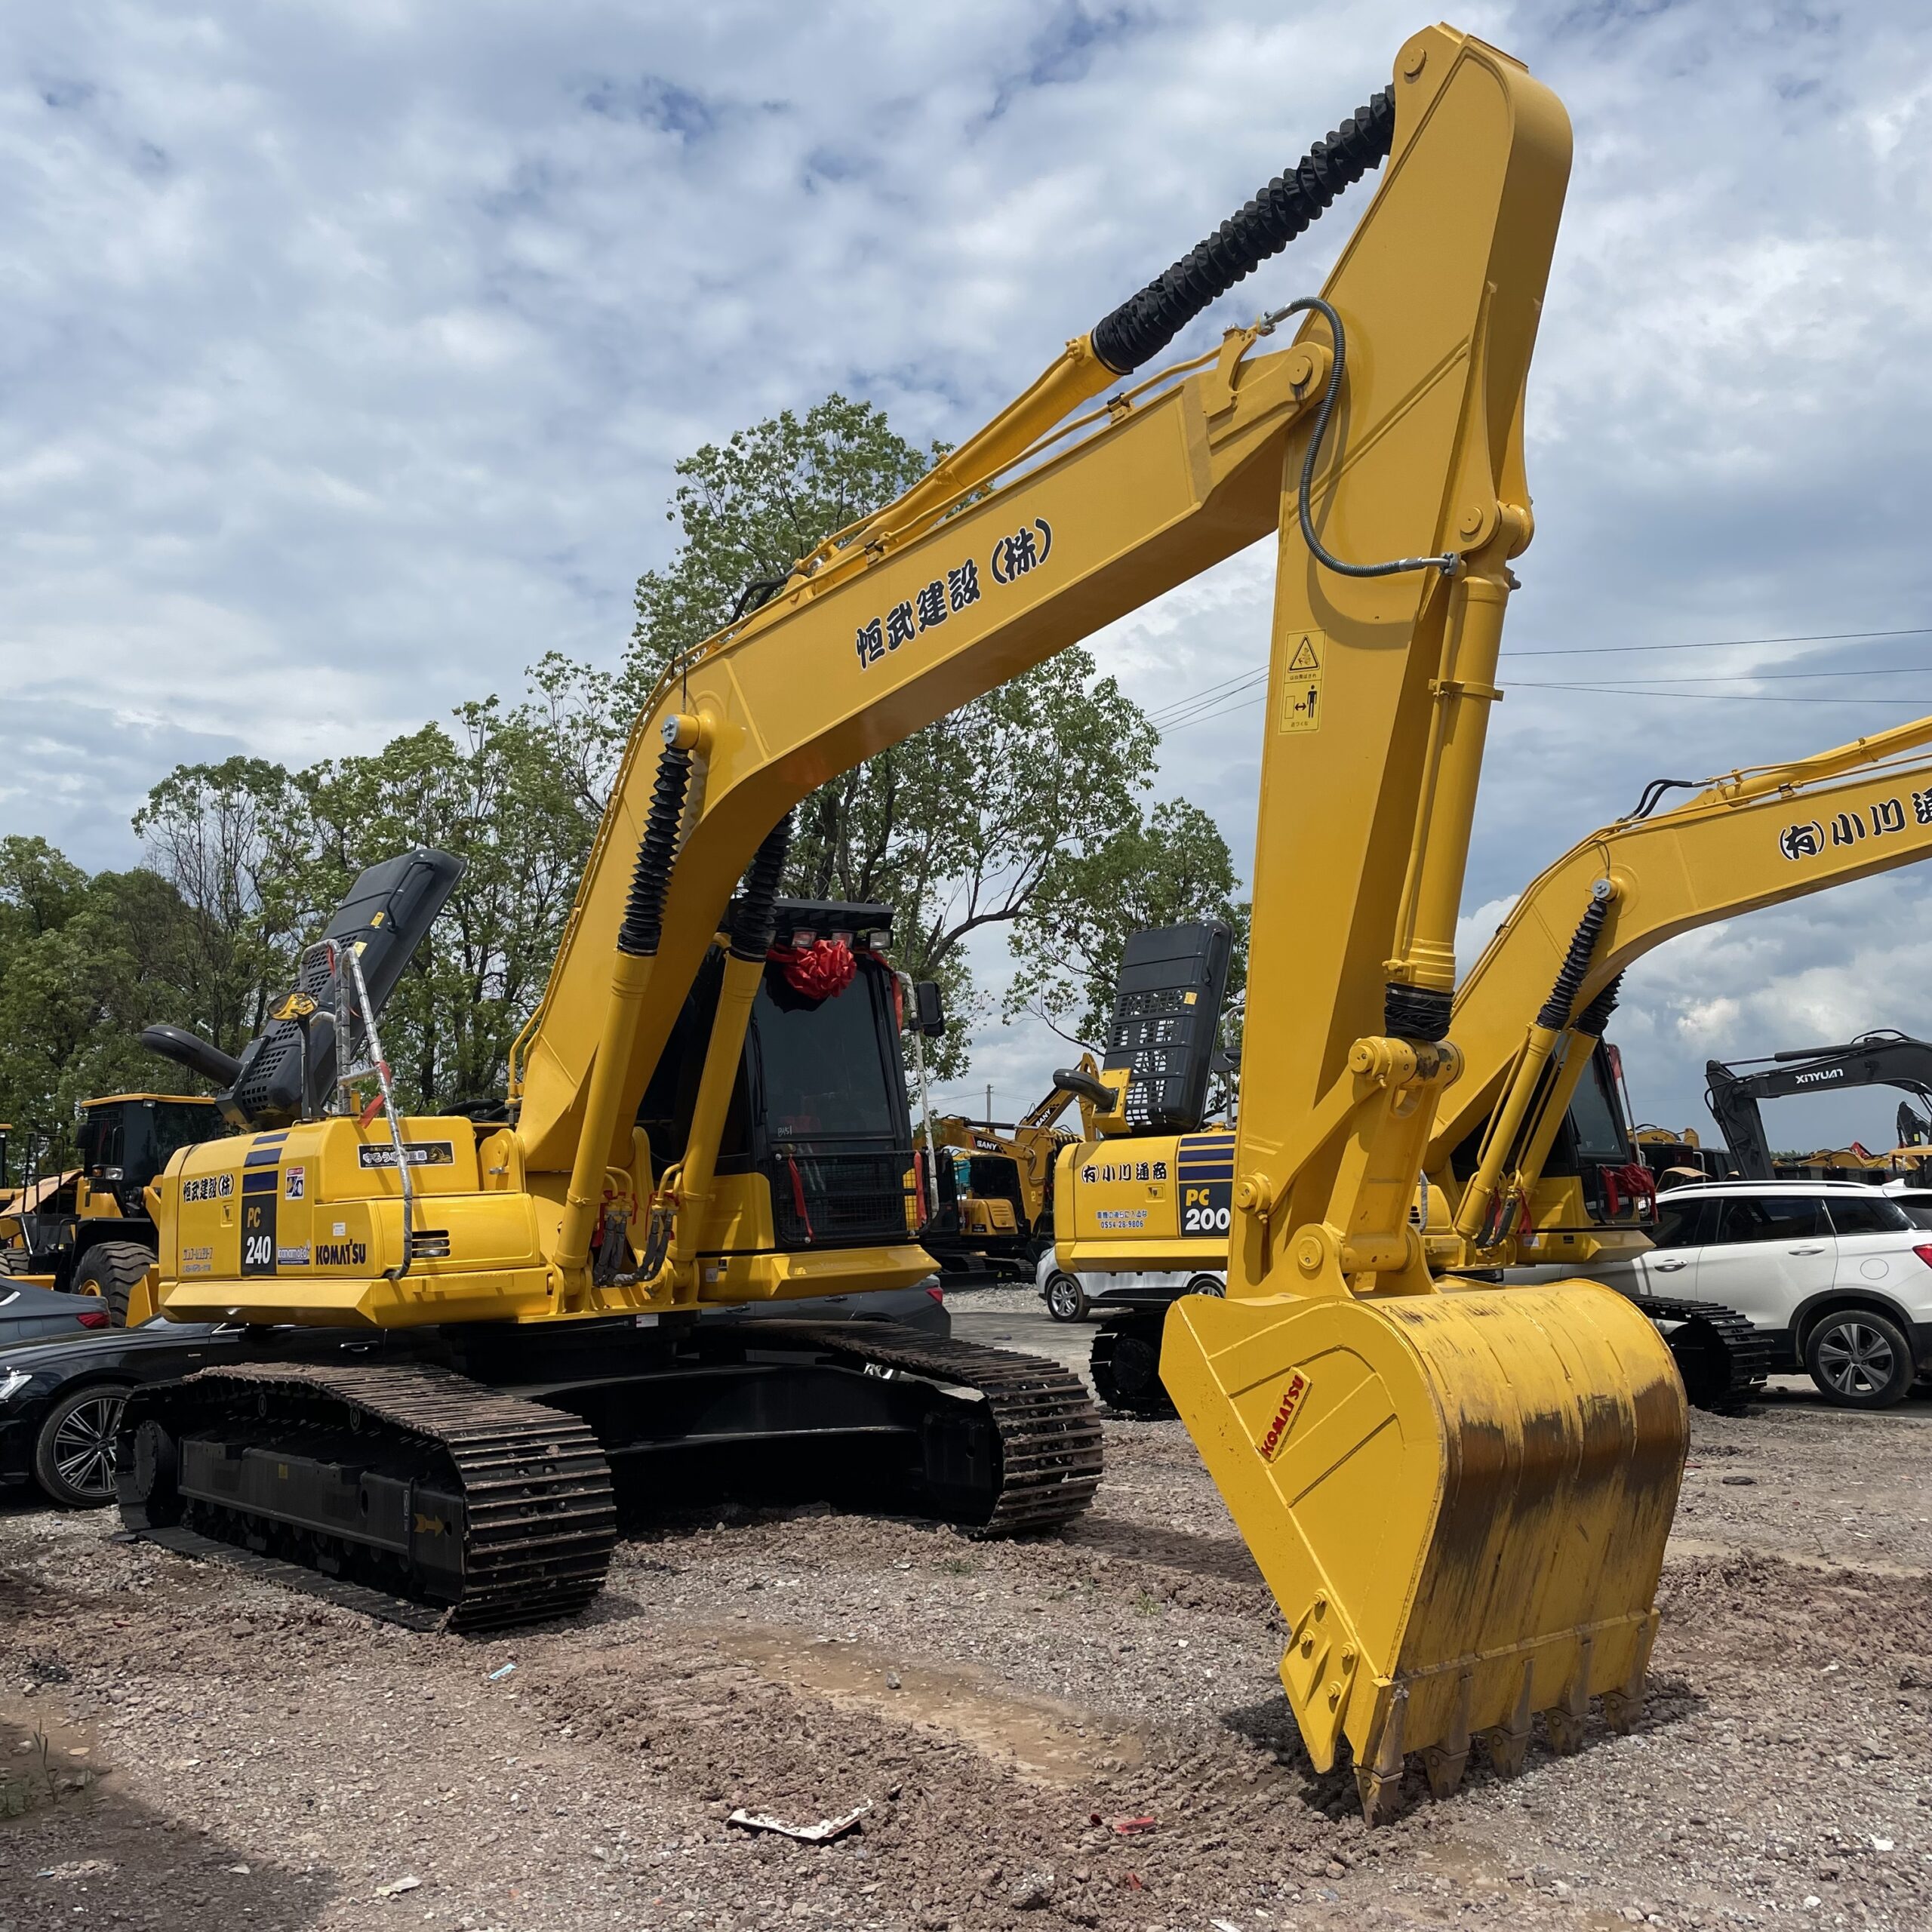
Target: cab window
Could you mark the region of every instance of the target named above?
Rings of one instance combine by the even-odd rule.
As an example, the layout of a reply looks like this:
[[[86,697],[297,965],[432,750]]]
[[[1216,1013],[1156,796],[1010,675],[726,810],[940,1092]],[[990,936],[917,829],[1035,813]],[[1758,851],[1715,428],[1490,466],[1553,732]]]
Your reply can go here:
[[[1744,1196],[1723,1202],[1716,1240],[1721,1244],[1767,1243],[1801,1240],[1829,1232],[1821,1201],[1801,1197]]]
[[[1684,1248],[1705,1245],[1711,1240],[1721,1203],[1709,1200],[1671,1202],[1667,1197],[1660,1208],[1658,1225],[1652,1238],[1654,1247],[1659,1249]]]

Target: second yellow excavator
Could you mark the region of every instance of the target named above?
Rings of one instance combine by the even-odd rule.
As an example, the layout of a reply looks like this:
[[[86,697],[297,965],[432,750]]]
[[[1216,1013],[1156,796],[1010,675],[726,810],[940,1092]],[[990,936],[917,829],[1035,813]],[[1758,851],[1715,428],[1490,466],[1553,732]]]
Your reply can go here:
[[[574,1607],[598,1586],[610,1547],[614,1481],[649,1469],[675,1494],[662,1450],[700,1436],[724,1404],[740,1450],[783,1461],[813,1430],[877,1417],[875,1466],[1011,1527],[1061,1521],[1093,1491],[1096,1431],[1044,1365],[1007,1356],[949,1386],[945,1355],[805,1324],[727,1359],[704,1318],[719,1306],[905,1284],[931,1265],[906,1230],[904,1142],[846,1152],[843,1074],[876,1052],[830,961],[773,941],[789,813],[817,785],[1272,531],[1279,543],[1226,1300],[1181,1302],[1168,1315],[1161,1372],[1288,1624],[1282,1681],[1314,1763],[1350,1753],[1367,1814],[1386,1816],[1411,1755],[1446,1793],[1480,1741],[1505,1770],[1519,1766],[1538,1712],[1559,1749],[1575,1745],[1593,1698],[1621,1725],[1641,1697],[1687,1429],[1682,1391],[1657,1333],[1623,1297],[1593,1286],[1444,1289],[1408,1216],[1440,1097],[1464,1063],[1451,1032],[1454,933],[1504,614],[1533,526],[1522,457],[1525,383],[1571,160],[1563,108],[1516,60],[1451,29],[1425,29],[1400,48],[1390,85],[1172,268],[1066,349],[1020,397],[899,500],[801,559],[781,586],[669,669],[640,718],[500,1119],[403,1117],[382,1094],[358,1110],[294,1083],[252,1133],[179,1153],[153,1189],[166,1316],[367,1326],[389,1346],[362,1368],[216,1371],[130,1397],[118,1450],[123,1512],[135,1529],[242,1543],[495,1624]],[[1208,306],[1377,167],[1382,177],[1321,294],[1282,303],[1201,355],[1123,386]],[[312,1003],[353,1028],[359,940],[331,948]],[[648,1134],[638,1112],[651,1084],[688,1099]]]

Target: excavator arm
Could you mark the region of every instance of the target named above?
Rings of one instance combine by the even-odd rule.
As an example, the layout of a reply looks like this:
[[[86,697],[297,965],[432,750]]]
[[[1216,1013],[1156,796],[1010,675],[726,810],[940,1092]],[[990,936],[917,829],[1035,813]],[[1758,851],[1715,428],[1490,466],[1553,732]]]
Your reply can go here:
[[[1900,1088],[1932,1106],[1932,1043],[1890,1032],[1875,1032],[1843,1045],[1780,1052],[1751,1072],[1715,1060],[1707,1063],[1707,1101],[1730,1152],[1730,1163],[1746,1180],[1769,1180],[1776,1177],[1758,1104],[1764,1099],[1792,1097],[1835,1089],[1884,1085]]]
[[[1737,771],[1709,782],[1675,810],[1623,819],[1585,838],[1542,872],[1521,894],[1457,992],[1454,1030],[1463,1062],[1437,1101],[1427,1152],[1427,1172],[1444,1174],[1453,1151],[1504,1109],[1512,1090],[1525,1087],[1526,1059],[1540,1049],[1525,1037],[1524,1021],[1558,984],[1587,915],[1592,928],[1580,969],[1567,984],[1571,1012],[1557,1020],[1555,1034],[1589,1014],[1600,1029],[1623,971],[1639,957],[1678,934],[1932,857],[1932,717],[1790,762]],[[1574,1042],[1552,1040],[1540,1051],[1580,1069]]]
[[[1568,131],[1560,106],[1515,63],[1463,35],[1431,29],[1404,49],[1392,94],[1298,173],[1312,177],[1377,129],[1391,150],[1382,183],[1324,292],[1349,333],[1346,377],[1308,494],[1321,544],[1347,561],[1439,553],[1481,560],[1451,580],[1435,568],[1362,579],[1318,565],[1297,527],[1301,462],[1334,368],[1331,331],[1312,315],[1292,346],[1258,355],[1259,329],[1233,331],[1202,365],[1138,398],[1123,395],[1054,448],[1035,448],[1075,403],[1113,382],[1122,331],[1112,316],[909,496],[803,562],[768,602],[667,671],[631,740],[547,992],[518,1057],[518,1140],[532,1188],[563,1198],[572,1169],[629,1166],[629,1119],[735,885],[772,829],[813,788],[1278,528],[1284,529],[1275,641],[1280,694],[1269,741],[1297,753],[1292,783],[1272,755],[1264,784],[1264,864],[1292,872],[1299,841],[1326,847],[1318,954],[1274,1010],[1286,1060],[1263,1115],[1298,1118],[1339,1069],[1352,1038],[1380,1028],[1382,981],[1407,975],[1446,1011],[1451,968],[1441,864],[1423,881],[1432,933],[1384,973],[1429,759],[1446,737],[1478,740],[1494,668],[1462,661],[1472,613],[1492,651],[1510,556],[1529,534],[1518,420],[1523,380],[1567,169]],[[614,960],[634,892],[653,883],[636,865],[669,732],[691,760],[675,847],[630,1025],[613,1026]],[[1277,890],[1262,921],[1294,921],[1293,893]],[[1453,828],[1469,799],[1432,801]],[[1440,843],[1460,878],[1460,851],[1453,829]],[[1154,288],[1190,287],[1181,263]]]

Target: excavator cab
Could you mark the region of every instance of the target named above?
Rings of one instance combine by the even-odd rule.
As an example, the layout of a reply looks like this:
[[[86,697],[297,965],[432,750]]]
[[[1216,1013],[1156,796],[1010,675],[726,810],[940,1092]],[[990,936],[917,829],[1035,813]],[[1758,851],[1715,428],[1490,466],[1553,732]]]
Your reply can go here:
[[[715,1262],[718,1281],[752,1280],[759,1256],[903,1241],[918,1219],[915,1161],[894,974],[886,957],[894,915],[888,906],[780,899],[775,903],[774,941],[754,999],[718,1144],[715,1174],[725,1227]],[[688,1137],[724,969],[725,948],[715,947],[697,977],[635,1116],[657,1174],[673,1167]]]

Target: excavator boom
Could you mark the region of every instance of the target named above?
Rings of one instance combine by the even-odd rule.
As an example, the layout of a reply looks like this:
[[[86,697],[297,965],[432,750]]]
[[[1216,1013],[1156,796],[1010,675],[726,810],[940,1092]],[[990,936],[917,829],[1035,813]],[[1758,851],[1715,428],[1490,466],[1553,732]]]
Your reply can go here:
[[[1764,1099],[1801,1096],[1831,1090],[1884,1085],[1902,1088],[1926,1106],[1932,1106],[1932,1043],[1890,1032],[1869,1033],[1847,1044],[1779,1052],[1768,1064],[1708,1063],[1707,1102],[1724,1137],[1732,1168],[1747,1180],[1769,1180],[1777,1177],[1758,1105]],[[1918,1119],[1902,1105],[1899,1126],[1917,1132]]]
[[[1622,819],[1586,838],[1540,873],[1519,896],[1457,990],[1455,1035],[1464,1053],[1462,1069],[1438,1100],[1428,1149],[1429,1171],[1441,1171],[1453,1149],[1495,1112],[1523,1044],[1524,1019],[1555,981],[1580,921],[1602,881],[1611,886],[1605,916],[1575,994],[1579,1011],[1600,998],[1636,959],[1678,934],[1932,857],[1932,717],[1789,763],[1715,780],[1676,809]]]

